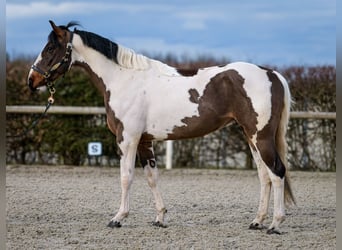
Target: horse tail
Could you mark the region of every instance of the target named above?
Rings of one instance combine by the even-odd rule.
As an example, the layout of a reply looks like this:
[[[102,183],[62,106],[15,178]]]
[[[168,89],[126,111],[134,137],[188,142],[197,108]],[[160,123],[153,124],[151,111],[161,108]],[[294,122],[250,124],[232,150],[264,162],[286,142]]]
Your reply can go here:
[[[290,183],[289,174],[288,162],[287,157],[287,148],[288,148],[286,140],[286,135],[290,113],[290,109],[292,101],[290,92],[288,84],[286,80],[283,76],[278,73],[277,75],[282,83],[284,90],[284,104],[283,109],[281,114],[281,118],[276,132],[276,143],[277,151],[279,155],[281,160],[286,168],[284,184],[284,199],[286,204],[289,205],[296,204],[295,199],[293,195]]]

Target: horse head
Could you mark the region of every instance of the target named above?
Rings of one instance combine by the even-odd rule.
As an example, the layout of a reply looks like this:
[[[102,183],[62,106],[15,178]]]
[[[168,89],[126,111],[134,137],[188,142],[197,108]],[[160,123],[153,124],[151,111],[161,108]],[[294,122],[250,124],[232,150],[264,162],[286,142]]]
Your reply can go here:
[[[52,30],[48,38],[48,42],[47,43],[31,67],[28,77],[28,84],[31,90],[33,91],[42,86],[47,85],[66,73],[71,66],[71,61],[73,32],[68,29],[72,26],[79,25],[75,22],[71,22],[66,26],[56,26],[53,21],[49,20]]]

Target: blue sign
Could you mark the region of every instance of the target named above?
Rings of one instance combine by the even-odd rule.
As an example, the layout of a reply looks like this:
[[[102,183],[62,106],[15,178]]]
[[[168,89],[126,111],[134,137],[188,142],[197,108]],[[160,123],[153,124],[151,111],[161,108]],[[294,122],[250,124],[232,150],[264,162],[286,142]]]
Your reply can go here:
[[[102,155],[102,143],[100,142],[89,142],[88,145],[88,155],[91,156],[98,156]]]

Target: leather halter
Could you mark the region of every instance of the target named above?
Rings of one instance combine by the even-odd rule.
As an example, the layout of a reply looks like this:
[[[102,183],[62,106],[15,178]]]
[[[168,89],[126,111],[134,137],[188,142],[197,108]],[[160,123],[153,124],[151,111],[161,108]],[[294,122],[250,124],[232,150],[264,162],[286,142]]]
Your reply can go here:
[[[45,71],[41,69],[37,66],[33,64],[31,67],[31,69],[32,69],[40,74],[48,81],[52,73],[58,69],[64,64],[69,62],[70,59],[71,61],[72,44],[73,36],[73,32],[70,32],[70,39],[68,43],[67,43],[65,55],[63,57],[60,61],[52,66],[49,70]]]

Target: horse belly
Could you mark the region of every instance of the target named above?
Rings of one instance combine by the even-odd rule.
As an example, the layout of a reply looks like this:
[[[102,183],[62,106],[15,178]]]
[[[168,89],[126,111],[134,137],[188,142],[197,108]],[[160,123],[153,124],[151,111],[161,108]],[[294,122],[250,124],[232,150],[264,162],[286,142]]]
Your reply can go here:
[[[179,108],[171,111],[172,110],[167,111],[163,108],[163,114],[160,114],[160,118],[151,120],[147,122],[148,126],[147,133],[157,140],[171,140],[184,139],[204,136],[205,135],[229,124],[233,119],[229,114],[219,115],[211,109],[199,112],[198,105],[195,105],[191,108],[188,106],[189,111],[187,115],[184,115],[184,110],[186,110],[186,104],[182,105],[179,105]],[[183,110],[183,116],[179,116],[179,110]]]
[[[215,131],[227,125],[233,121],[233,118],[227,117],[218,117],[215,115],[204,117],[198,117],[184,118],[185,125],[176,127],[175,126],[171,133],[169,133],[167,139],[171,140],[186,139],[190,138],[201,137],[205,135]]]

